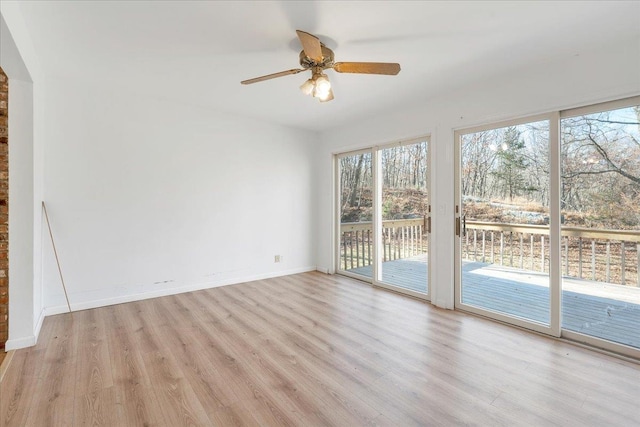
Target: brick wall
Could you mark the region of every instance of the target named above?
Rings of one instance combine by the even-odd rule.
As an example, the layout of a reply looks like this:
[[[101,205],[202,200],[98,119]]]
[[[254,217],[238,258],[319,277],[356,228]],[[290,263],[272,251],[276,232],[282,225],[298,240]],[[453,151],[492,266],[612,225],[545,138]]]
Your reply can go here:
[[[8,78],[4,72],[0,67],[0,351],[4,350],[6,342],[8,338],[8,220]]]

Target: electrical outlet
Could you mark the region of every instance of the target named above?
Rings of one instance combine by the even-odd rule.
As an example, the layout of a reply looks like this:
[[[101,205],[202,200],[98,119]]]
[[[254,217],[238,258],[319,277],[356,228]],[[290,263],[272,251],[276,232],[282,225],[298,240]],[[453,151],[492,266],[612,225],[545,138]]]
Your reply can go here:
[[[280,255],[275,255],[274,258],[274,262],[277,263],[281,262],[282,260],[282,256]]]

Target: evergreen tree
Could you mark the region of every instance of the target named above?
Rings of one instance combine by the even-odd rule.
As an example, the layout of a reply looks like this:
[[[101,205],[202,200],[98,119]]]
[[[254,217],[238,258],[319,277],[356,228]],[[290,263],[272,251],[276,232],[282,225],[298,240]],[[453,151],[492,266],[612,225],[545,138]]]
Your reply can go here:
[[[505,129],[502,138],[502,143],[497,149],[497,153],[498,164],[496,169],[493,174],[497,181],[496,183],[503,198],[508,197],[510,201],[513,201],[514,197],[522,195],[528,188],[525,176],[527,167],[525,143],[521,137],[521,133],[517,128],[512,126]]]

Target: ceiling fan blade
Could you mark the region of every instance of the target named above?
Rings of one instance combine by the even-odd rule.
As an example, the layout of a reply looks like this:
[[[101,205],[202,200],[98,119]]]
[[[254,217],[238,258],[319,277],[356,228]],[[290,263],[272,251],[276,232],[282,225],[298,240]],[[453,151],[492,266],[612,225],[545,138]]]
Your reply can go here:
[[[343,73],[381,74],[388,75],[397,75],[400,71],[400,65],[397,63],[386,63],[364,62],[338,62],[334,64],[333,68],[336,72]]]
[[[292,69],[290,70],[284,71],[263,76],[242,81],[241,80],[241,84],[246,85],[255,83],[267,80],[284,76],[294,74],[301,72],[306,70],[302,69]]]
[[[320,40],[315,36],[309,33],[299,30],[295,30],[301,43],[306,56],[318,63],[322,62],[323,57],[322,54],[322,50]]]

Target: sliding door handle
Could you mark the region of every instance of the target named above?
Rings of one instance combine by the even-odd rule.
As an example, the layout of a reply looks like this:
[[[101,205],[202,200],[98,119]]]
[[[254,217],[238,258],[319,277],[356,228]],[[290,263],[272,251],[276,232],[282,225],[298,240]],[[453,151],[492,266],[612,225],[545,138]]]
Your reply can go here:
[[[455,233],[457,237],[460,237],[460,232],[461,226],[460,217],[458,217],[456,218],[455,229]]]

